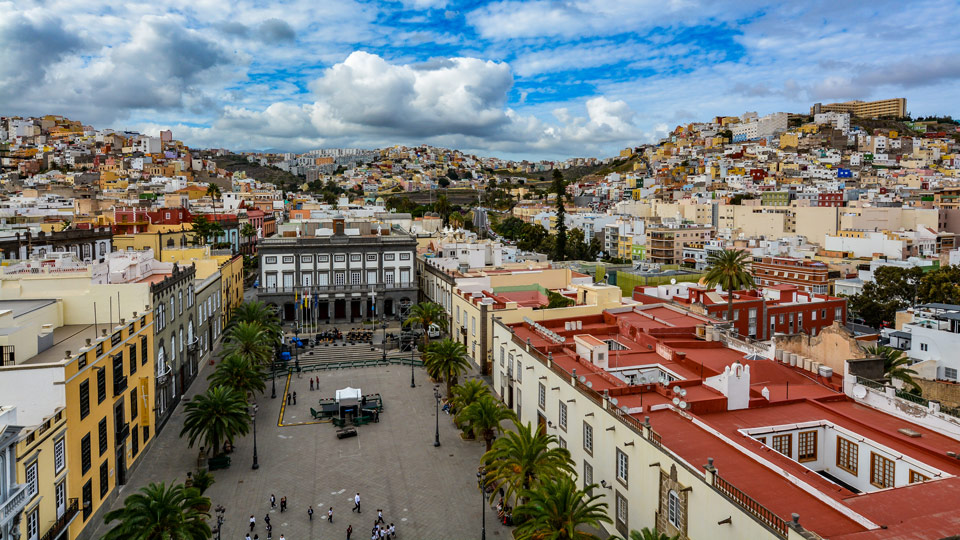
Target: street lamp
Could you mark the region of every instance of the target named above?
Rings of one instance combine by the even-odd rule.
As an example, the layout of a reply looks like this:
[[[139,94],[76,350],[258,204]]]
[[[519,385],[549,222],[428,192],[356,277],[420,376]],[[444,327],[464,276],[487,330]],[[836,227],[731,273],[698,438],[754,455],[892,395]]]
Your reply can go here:
[[[382,326],[383,330],[383,354],[382,358],[384,364],[387,362],[387,349],[386,332],[388,324],[381,313]]]
[[[271,366],[272,380],[272,386],[271,399],[276,399],[276,387],[275,383],[276,365],[276,361],[275,359]]]
[[[485,469],[482,469],[479,474],[478,482],[481,493],[482,511],[482,517],[481,540],[485,540],[485,511],[487,504],[485,488],[487,484]]]
[[[440,447],[439,432],[439,407],[441,395],[439,391],[439,385],[434,387],[434,395],[436,402],[436,429],[435,436],[434,447]]]
[[[257,443],[256,420],[256,415],[258,408],[257,404],[252,404],[250,412],[250,415],[252,419],[253,427],[253,443],[254,447],[253,452],[253,460],[252,469],[256,471],[259,467],[258,460]]]
[[[295,323],[295,340],[293,344],[295,351],[295,369],[299,375],[300,370],[299,361],[299,331],[300,327],[299,323]]]
[[[411,350],[411,388],[415,388],[414,373],[414,357],[416,349],[415,344],[412,339],[410,344]]]
[[[215,510],[217,523],[217,540],[221,540],[221,535],[222,525],[224,522],[224,517],[225,509],[222,505],[218,505]]]

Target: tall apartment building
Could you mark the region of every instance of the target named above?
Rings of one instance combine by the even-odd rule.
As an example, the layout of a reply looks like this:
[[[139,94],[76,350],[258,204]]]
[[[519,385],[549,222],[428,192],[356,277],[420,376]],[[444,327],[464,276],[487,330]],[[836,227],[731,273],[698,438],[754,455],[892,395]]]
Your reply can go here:
[[[786,257],[776,257],[765,256],[761,257],[754,257],[751,266],[751,273],[757,286],[762,287],[774,285],[792,285],[797,287],[800,291],[817,294],[827,294],[829,290],[829,270],[826,264],[818,261]]]
[[[647,260],[654,263],[667,264],[680,264],[683,259],[683,253],[684,243],[702,242],[710,239],[713,228],[708,226],[692,225],[675,226],[647,228]]]
[[[313,236],[265,238],[259,246],[260,276],[258,294],[259,299],[280,309],[283,320],[296,320],[300,311],[297,302],[307,296],[311,299],[307,308],[321,321],[357,321],[381,316],[402,318],[408,308],[418,298],[414,267],[417,244],[415,238],[399,228],[372,229],[370,222],[347,223],[343,217],[335,217],[328,226],[317,228]]]
[[[901,118],[907,115],[906,97],[865,102],[858,100],[828,104],[815,103],[811,108],[810,115],[832,112],[847,113],[857,117],[870,118],[892,117]]]

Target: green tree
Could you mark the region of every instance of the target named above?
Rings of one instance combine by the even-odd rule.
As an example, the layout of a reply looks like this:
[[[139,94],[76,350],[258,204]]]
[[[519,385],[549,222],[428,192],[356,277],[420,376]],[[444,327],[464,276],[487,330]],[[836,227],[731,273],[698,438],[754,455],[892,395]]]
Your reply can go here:
[[[873,328],[880,328],[886,323],[892,323],[895,319],[896,312],[913,304],[918,300],[921,280],[924,276],[922,269],[917,267],[907,268],[902,268],[890,266],[881,266],[874,271],[874,281],[865,283],[860,293],[849,298],[848,303],[849,309],[863,319],[865,324]],[[931,291],[933,291],[933,283],[931,279]]]
[[[216,202],[220,200],[222,196],[221,189],[216,184],[212,183],[208,183],[205,195],[210,197],[214,203],[214,208],[216,212]]]
[[[193,235],[193,243],[196,245],[202,245],[206,244],[207,240],[210,236],[212,224],[204,215],[198,215],[193,217],[191,231]]]
[[[452,404],[455,411],[455,421],[461,422],[461,416],[466,408],[481,397],[490,394],[489,388],[481,379],[469,379],[460,384],[456,385],[452,390],[453,395]]]
[[[241,228],[240,232],[241,236],[245,238],[248,244],[253,244],[253,239],[256,235],[257,231],[250,222],[244,224]]]
[[[921,389],[913,377],[918,375],[916,371],[909,367],[912,363],[903,351],[891,347],[874,345],[863,348],[869,356],[882,358],[884,362],[884,376],[889,379],[896,379],[911,387],[918,393]]]
[[[751,288],[755,285],[752,276],[747,269],[751,255],[747,251],[729,250],[725,249],[718,252],[712,252],[707,259],[708,265],[705,277],[708,287],[714,287],[719,284],[727,292],[728,298],[728,305],[727,320],[733,322],[733,292],[746,288]]]
[[[459,228],[463,227],[465,219],[463,215],[459,211],[455,211],[450,214],[449,219],[450,226],[455,228]]]
[[[210,499],[202,495],[199,489],[187,488],[182,484],[165,485],[152,483],[124,499],[124,506],[108,513],[104,516],[105,524],[119,521],[104,535],[103,540],[206,540],[211,538],[211,531],[207,523],[210,514],[200,508],[210,508]]]
[[[639,531],[634,530],[630,531],[629,540],[679,540],[679,535],[669,536],[655,528],[651,529],[645,527]]]
[[[514,537],[519,540],[598,540],[599,537],[580,529],[584,527],[600,528],[602,523],[612,523],[611,519],[607,516],[607,504],[600,501],[601,495],[590,495],[577,488],[575,480],[565,474],[547,479],[535,488],[523,492],[526,502],[516,508],[515,515],[522,521],[515,530]],[[586,489],[596,488],[595,484]]]
[[[567,241],[567,227],[565,221],[565,209],[564,205],[566,197],[566,192],[563,177],[558,169],[554,169],[553,176],[553,184],[552,188],[556,195],[556,216],[557,220],[555,250],[555,260],[562,261],[566,259]]]
[[[264,392],[266,375],[262,365],[253,363],[247,359],[239,356],[225,356],[208,378],[213,386],[224,386],[240,392],[245,396],[253,398],[256,392]]]
[[[248,323],[259,324],[262,328],[268,339],[266,341],[269,346],[274,346],[280,343],[282,333],[282,329],[279,317],[276,311],[259,301],[245,301],[234,308],[232,314],[232,318],[228,327],[228,332],[235,326],[240,323]]]
[[[490,451],[496,434],[502,431],[502,422],[515,419],[515,414],[504,406],[490,394],[481,396],[462,411],[460,418],[469,425],[472,432],[482,437],[486,445],[486,451]]]
[[[419,324],[423,328],[424,334],[424,344],[425,348],[429,346],[429,337],[428,332],[429,328],[432,324],[436,324],[442,328],[446,326],[446,316],[442,307],[438,304],[431,302],[421,302],[412,306],[408,317],[404,322],[404,326],[415,325]]]
[[[206,392],[197,396],[186,404],[184,425],[179,436],[187,435],[189,439],[189,446],[193,447],[199,440],[207,449],[212,448],[215,456],[220,454],[223,442],[232,442],[235,436],[244,435],[249,431],[250,421],[247,402],[241,392],[222,386],[209,387]]]
[[[917,288],[918,302],[923,303],[929,303],[936,302],[950,304],[960,304],[960,266],[954,265],[948,265],[927,273],[920,278]]]
[[[261,366],[270,362],[272,356],[271,344],[275,342],[273,338],[266,333],[263,326],[259,323],[240,322],[229,328],[224,339],[222,353],[222,357],[238,357],[248,361],[252,364]]]
[[[465,345],[450,339],[444,339],[427,346],[424,358],[424,365],[430,375],[436,379],[443,379],[446,386],[446,395],[449,400],[454,396],[452,390],[455,378],[470,369],[470,362]]]
[[[487,470],[487,481],[496,487],[504,488],[506,500],[515,500],[525,496],[521,495],[545,480],[561,475],[575,473],[568,449],[559,447],[555,436],[546,434],[540,429],[533,428],[530,423],[522,424],[514,420],[515,430],[506,432],[493,443],[491,450],[485,453],[481,459]],[[490,500],[497,495],[495,491]]]
[[[450,206],[446,194],[440,194],[434,204],[434,211],[438,213],[444,223],[447,223],[448,217],[450,213]]]

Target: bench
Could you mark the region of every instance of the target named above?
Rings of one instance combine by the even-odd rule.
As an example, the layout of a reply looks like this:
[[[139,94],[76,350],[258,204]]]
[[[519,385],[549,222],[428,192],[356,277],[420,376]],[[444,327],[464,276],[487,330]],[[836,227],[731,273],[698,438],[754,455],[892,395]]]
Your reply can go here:
[[[208,467],[210,471],[221,469],[225,469],[229,467],[232,459],[228,456],[224,456],[222,455],[209,458],[207,462]]]
[[[322,418],[321,413],[318,413],[315,409],[311,408],[310,407],[310,412],[313,418],[316,419],[320,419]]]
[[[336,435],[338,439],[347,438],[357,436],[357,432],[355,428],[351,427],[343,427],[345,428],[338,429]]]
[[[370,423],[373,417],[364,415],[366,416],[358,416],[353,418],[353,423],[355,426],[366,425]]]
[[[346,420],[342,418],[333,418],[332,421],[333,425],[334,425],[339,428],[343,428],[346,424]]]

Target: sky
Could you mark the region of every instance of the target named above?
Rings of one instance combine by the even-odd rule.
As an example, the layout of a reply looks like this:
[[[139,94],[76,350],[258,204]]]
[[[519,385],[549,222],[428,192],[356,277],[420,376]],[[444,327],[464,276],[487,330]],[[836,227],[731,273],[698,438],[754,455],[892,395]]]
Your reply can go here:
[[[166,0],[159,2],[48,0],[0,0],[0,116],[60,114],[99,128],[128,129],[154,135],[164,128],[192,147],[301,152],[321,148],[431,144],[486,156],[538,159],[615,155],[622,148],[656,141],[678,125],[747,112],[807,112],[813,102],[906,97],[912,115],[960,114],[960,9],[956,0],[873,1],[635,0],[502,1],[406,0],[386,3],[355,0]]]

